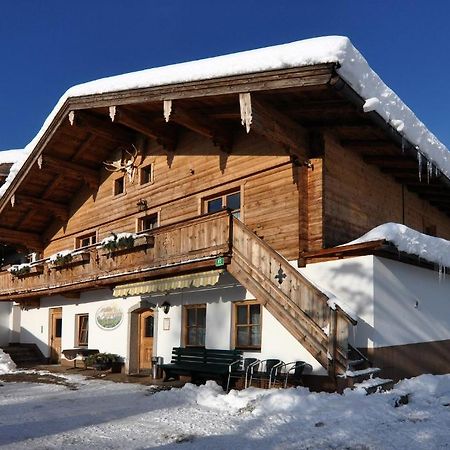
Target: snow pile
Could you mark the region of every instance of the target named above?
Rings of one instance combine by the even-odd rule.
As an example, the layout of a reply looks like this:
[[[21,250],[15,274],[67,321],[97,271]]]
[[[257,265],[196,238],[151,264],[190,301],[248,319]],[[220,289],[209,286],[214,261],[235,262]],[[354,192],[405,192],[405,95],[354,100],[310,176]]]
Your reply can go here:
[[[404,225],[396,223],[385,223],[373,229],[359,238],[344,245],[349,245],[380,240],[385,240],[393,244],[399,251],[414,255],[429,262],[437,264],[440,268],[445,267],[450,267],[450,241],[421,233]]]
[[[16,365],[12,360],[10,356],[1,349],[0,350],[0,374],[3,374],[11,372],[15,370],[16,369]]]
[[[128,383],[115,383],[89,379],[71,375],[68,379],[77,385],[77,391],[59,385],[20,383],[5,383],[1,386],[0,408],[8,413],[2,415],[0,442],[1,449],[69,448],[74,449],[98,448],[125,449],[159,448],[222,449],[240,448],[262,450],[271,449],[330,448],[405,449],[409,450],[443,448],[448,446],[450,375],[437,376],[425,375],[400,383],[390,392],[365,395],[365,390],[345,391],[344,395],[309,392],[306,388],[265,390],[253,388],[226,394],[212,381],[203,386],[187,385],[181,389],[155,392],[156,388]],[[400,397],[409,393],[409,403],[395,408]]]
[[[25,148],[25,153],[30,154],[65,102],[68,98],[180,83],[280,69],[299,67],[323,63],[339,63],[338,74],[366,101],[364,111],[377,111],[387,122],[391,124],[417,148],[419,154],[423,154],[450,179],[450,164],[448,150],[425,126],[391,89],[387,87],[377,74],[372,70],[364,58],[347,37],[337,36],[325,36],[286,44],[162,67],[145,70],[97,80],[70,88],[60,99],[36,136]],[[0,189],[0,197],[4,194],[23,163],[17,162],[11,175]]]

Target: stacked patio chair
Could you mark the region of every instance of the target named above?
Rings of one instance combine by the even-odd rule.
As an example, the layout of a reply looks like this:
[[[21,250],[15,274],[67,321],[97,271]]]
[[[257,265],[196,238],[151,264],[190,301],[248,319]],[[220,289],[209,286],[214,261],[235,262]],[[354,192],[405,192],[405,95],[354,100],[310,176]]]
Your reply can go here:
[[[271,388],[276,381],[280,378],[281,370],[284,365],[283,361],[276,359],[267,359],[259,362],[258,368],[254,370],[249,371],[247,387],[252,386],[253,383],[257,383],[257,387],[264,387]]]
[[[281,368],[279,376],[280,379],[276,381],[281,381],[283,378],[283,387],[286,388],[288,384],[297,386],[299,385],[303,385],[302,376],[304,372],[306,367],[310,365],[303,361],[292,361],[294,362],[285,363]]]
[[[232,385],[232,379],[242,379],[244,382],[244,388],[247,388],[248,381],[250,377],[254,370],[258,370],[260,362],[257,358],[245,358],[241,361],[237,361],[231,364],[230,366],[227,385],[227,392],[229,391]],[[238,370],[234,370],[234,365],[238,365],[241,364],[241,366]]]

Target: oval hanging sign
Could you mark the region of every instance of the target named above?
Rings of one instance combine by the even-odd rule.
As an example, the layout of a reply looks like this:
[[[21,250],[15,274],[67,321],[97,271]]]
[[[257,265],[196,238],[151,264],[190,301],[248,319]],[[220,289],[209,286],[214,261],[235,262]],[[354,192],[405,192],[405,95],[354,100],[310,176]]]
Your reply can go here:
[[[107,306],[103,306],[97,310],[95,318],[97,325],[101,328],[105,330],[111,330],[116,328],[122,323],[123,319],[123,312],[119,306],[115,305],[111,305]]]

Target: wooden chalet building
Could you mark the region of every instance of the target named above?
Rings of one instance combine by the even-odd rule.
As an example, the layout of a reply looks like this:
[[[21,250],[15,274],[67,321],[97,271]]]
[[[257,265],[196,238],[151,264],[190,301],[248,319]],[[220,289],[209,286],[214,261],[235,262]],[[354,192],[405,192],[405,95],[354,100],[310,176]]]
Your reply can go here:
[[[74,87],[63,97],[27,150],[30,155],[15,176],[5,179],[0,202],[0,242],[22,255],[34,253],[30,264],[11,266],[11,259],[4,262],[0,277],[0,299],[10,305],[9,323],[16,323],[14,340],[36,344],[47,359],[60,362],[62,349],[90,348],[122,355],[128,374],[149,368],[151,355],[169,360],[174,346],[203,346],[222,349],[238,348],[260,359],[303,360],[311,364],[313,376],[329,376],[332,381],[349,370],[349,345],[358,348],[388,376],[414,375],[425,371],[442,372],[449,371],[450,327],[449,282],[440,280],[430,264],[397,250],[384,240],[339,247],[385,222],[397,222],[424,233],[450,239],[450,180],[425,151],[418,162],[416,143],[377,110],[363,111],[367,101],[346,73],[346,61],[324,57],[283,60],[283,55],[314,52],[313,44],[342,46],[360,56],[345,38],[325,38],[125,75]],[[269,56],[280,55],[281,64],[274,63]]]

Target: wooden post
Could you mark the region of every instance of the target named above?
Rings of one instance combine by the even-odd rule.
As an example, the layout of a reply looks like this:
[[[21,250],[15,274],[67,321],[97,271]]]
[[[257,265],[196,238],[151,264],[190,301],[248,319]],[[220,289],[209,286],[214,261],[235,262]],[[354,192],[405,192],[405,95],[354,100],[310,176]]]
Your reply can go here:
[[[330,309],[330,316],[329,331],[328,340],[329,338],[328,347],[328,359],[329,363],[328,368],[328,374],[334,379],[337,374],[336,358],[337,356],[336,352],[337,332],[337,311],[333,309]]]

